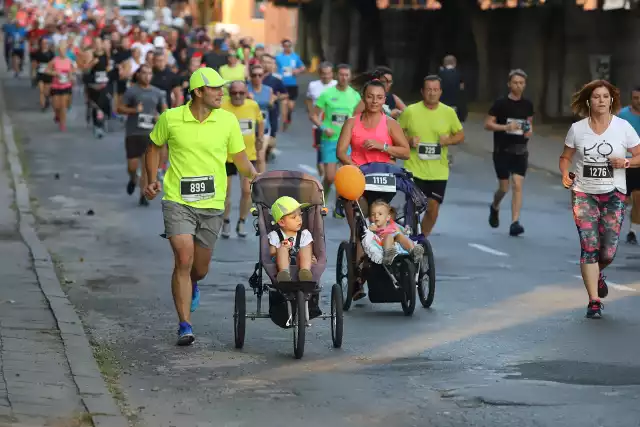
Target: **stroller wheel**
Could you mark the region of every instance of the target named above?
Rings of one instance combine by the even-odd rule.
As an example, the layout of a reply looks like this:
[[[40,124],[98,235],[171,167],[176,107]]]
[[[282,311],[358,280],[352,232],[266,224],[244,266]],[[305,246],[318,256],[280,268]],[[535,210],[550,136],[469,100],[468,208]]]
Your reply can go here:
[[[352,302],[353,290],[353,286],[355,279],[354,253],[355,249],[354,245],[346,241],[340,243],[337,254],[336,273],[336,282],[340,287],[342,295],[344,311],[348,311]]]
[[[242,284],[238,284],[235,291],[234,323],[234,330],[235,348],[239,349],[243,348],[244,344],[246,325],[246,304],[245,289]]]
[[[304,353],[305,341],[307,318],[305,297],[303,291],[297,291],[295,300],[296,308],[293,331],[293,336],[294,354],[296,359],[301,359]]]
[[[336,284],[333,284],[331,292],[331,331],[333,344],[334,348],[341,348],[343,337],[343,307],[342,292],[340,286]]]
[[[424,308],[429,308],[433,303],[435,294],[436,278],[435,262],[432,247],[429,241],[425,239],[423,244],[424,250],[424,255],[420,267],[420,271],[418,277],[418,282],[417,286],[418,290],[418,294],[420,301]]]
[[[415,310],[416,302],[416,266],[410,259],[406,258],[402,260],[402,261],[397,270],[399,273],[398,281],[400,282],[402,295],[401,304],[403,311],[406,316],[411,316]]]

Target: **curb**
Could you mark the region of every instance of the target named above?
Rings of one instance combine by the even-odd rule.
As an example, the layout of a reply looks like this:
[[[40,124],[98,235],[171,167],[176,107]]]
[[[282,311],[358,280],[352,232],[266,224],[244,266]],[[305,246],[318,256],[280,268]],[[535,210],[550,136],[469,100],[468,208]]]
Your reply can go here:
[[[3,139],[7,154],[7,160],[10,166],[11,176],[15,189],[15,200],[18,211],[18,226],[22,238],[32,255],[34,267],[40,287],[56,320],[64,346],[65,355],[80,398],[95,427],[128,427],[129,423],[121,413],[105,384],[93,355],[91,347],[79,317],[63,290],[56,274],[50,254],[38,236],[35,229],[36,221],[31,208],[29,191],[23,172],[18,150],[13,135],[13,127],[6,111],[3,80],[0,85],[0,108],[3,125]],[[0,77],[4,77],[6,73],[0,73]]]

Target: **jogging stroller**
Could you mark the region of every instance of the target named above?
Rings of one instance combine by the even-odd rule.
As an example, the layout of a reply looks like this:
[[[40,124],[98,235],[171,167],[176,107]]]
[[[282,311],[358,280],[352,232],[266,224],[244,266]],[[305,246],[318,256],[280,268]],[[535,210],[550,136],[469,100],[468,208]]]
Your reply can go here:
[[[324,231],[324,217],[327,213],[324,203],[324,194],[322,184],[312,176],[304,173],[291,171],[269,171],[256,178],[251,189],[254,206],[252,213],[256,218],[254,225],[259,241],[259,258],[248,284],[258,299],[256,312],[246,313],[245,285],[238,284],[235,291],[234,332],[236,349],[244,346],[246,319],[269,318],[279,327],[293,330],[293,342],[295,358],[303,357],[305,341],[305,332],[311,318],[331,319],[331,331],[334,348],[340,348],[342,344],[343,326],[343,305],[341,288],[334,284],[331,291],[331,314],[323,315],[319,307],[320,279],[326,267],[326,255]],[[268,236],[269,232],[277,230],[270,212],[271,205],[282,196],[292,197],[301,203],[310,205],[302,209],[303,223],[302,228],[310,231],[313,237],[313,253],[317,261],[311,267],[313,281],[309,282],[294,281],[277,283],[277,266],[270,254]],[[262,312],[262,298],[265,292],[269,295],[269,312]],[[298,267],[291,265],[291,277],[296,280],[298,276]],[[263,283],[263,270],[267,273],[270,283]]]

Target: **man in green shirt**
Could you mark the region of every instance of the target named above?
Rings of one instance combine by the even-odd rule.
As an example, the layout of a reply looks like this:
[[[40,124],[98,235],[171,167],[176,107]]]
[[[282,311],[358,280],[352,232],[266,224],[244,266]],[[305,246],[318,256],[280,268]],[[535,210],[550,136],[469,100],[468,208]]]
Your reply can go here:
[[[429,200],[428,209],[420,225],[423,236],[428,237],[436,223],[440,206],[443,202],[449,174],[448,146],[459,144],[464,141],[464,134],[462,126],[454,109],[440,102],[440,97],[442,93],[441,80],[438,76],[430,75],[425,77],[421,91],[423,100],[407,107],[399,118],[399,122],[406,134],[411,147],[410,158],[404,163],[404,167],[413,174],[415,183]]]
[[[338,160],[337,155],[337,145],[341,130],[347,119],[351,117],[361,98],[360,94],[349,85],[351,80],[351,70],[349,65],[341,64],[337,66],[337,86],[324,90],[315,103],[312,121],[322,132],[320,147],[320,160],[324,166],[324,188],[327,195],[328,195],[335,178]]]

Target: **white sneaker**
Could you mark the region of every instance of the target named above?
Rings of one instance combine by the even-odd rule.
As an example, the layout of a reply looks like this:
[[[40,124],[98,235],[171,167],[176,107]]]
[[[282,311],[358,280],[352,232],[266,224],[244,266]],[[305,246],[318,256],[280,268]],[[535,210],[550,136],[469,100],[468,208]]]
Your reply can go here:
[[[221,237],[227,239],[230,237],[230,224],[229,220],[224,220],[221,233]]]

